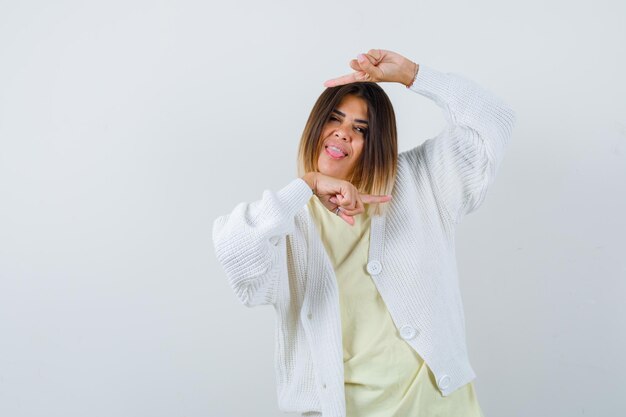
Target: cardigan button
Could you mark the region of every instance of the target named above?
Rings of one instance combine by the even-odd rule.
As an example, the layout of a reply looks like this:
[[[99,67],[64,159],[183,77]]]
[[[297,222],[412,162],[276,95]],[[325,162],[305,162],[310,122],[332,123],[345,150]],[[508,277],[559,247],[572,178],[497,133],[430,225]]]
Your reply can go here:
[[[380,273],[382,270],[382,266],[380,262],[376,260],[375,260],[368,262],[366,268],[368,273],[372,275],[376,275]]]
[[[413,327],[409,325],[403,325],[400,329],[400,335],[403,339],[408,340],[413,339],[417,334],[417,330]]]
[[[439,380],[438,384],[441,389],[446,389],[450,384],[450,377],[447,375],[442,375]]]

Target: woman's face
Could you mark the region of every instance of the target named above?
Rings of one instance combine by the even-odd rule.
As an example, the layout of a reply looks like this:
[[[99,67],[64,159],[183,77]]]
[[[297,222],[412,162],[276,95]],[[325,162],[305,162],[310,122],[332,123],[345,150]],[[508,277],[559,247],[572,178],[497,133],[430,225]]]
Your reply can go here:
[[[337,178],[347,180],[355,167],[364,147],[366,132],[368,128],[367,105],[365,99],[352,95],[346,95],[330,115],[322,131],[322,139],[323,145],[318,158],[318,168],[320,173]]]

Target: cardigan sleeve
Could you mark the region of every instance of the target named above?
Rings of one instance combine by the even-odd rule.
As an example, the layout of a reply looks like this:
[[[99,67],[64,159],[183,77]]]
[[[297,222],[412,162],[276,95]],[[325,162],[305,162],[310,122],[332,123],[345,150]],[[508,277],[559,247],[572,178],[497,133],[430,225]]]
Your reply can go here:
[[[441,202],[448,217],[455,225],[464,216],[477,209],[484,200],[488,187],[492,184],[510,138],[516,119],[515,111],[499,98],[474,82],[454,73],[444,73],[420,64],[418,73],[410,90],[430,98],[443,110],[448,126],[438,135],[408,152],[422,152],[435,193]]]
[[[278,191],[265,190],[260,200],[249,203],[238,203],[231,213],[216,218],[213,223],[212,236],[216,256],[223,268],[230,284],[239,300],[248,307],[275,303],[277,286],[282,274],[287,274],[286,235],[293,232],[295,225],[295,214],[306,204],[313,194],[307,183],[302,178],[297,178]]]

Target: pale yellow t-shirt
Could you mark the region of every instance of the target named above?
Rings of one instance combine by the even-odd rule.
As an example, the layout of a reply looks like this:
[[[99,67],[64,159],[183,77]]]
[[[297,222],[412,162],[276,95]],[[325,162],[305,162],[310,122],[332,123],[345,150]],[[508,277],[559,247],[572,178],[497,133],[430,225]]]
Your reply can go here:
[[[433,374],[423,360],[401,337],[376,287],[366,269],[369,247],[370,219],[365,213],[354,216],[355,224],[351,226],[338,216],[326,208],[317,197],[313,196],[307,203],[327,252],[334,267],[338,285],[341,312],[346,405],[347,417],[409,417],[416,416],[439,417],[483,417],[471,381],[445,398],[438,389]]]

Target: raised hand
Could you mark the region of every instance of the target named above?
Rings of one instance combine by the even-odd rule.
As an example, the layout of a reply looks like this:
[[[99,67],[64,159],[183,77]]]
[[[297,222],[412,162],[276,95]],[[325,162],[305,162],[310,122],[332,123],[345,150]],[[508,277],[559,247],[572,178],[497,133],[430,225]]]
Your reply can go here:
[[[412,82],[419,69],[419,65],[401,55],[391,51],[379,49],[370,49],[367,54],[359,54],[356,59],[352,59],[348,65],[356,72],[325,81],[323,86],[330,87],[356,82],[397,82],[406,86]]]

